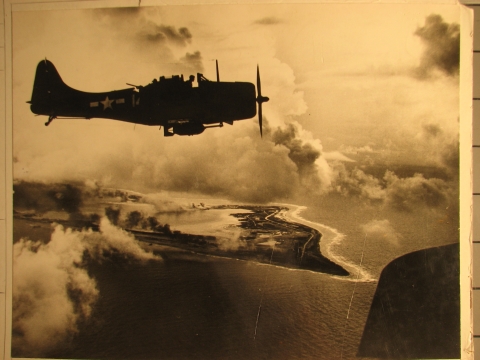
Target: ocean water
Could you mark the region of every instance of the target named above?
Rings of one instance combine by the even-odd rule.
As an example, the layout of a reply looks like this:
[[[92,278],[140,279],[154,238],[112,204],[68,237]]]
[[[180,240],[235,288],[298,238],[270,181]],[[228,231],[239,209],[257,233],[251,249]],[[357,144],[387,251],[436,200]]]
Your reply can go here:
[[[151,261],[147,264],[110,262],[92,266],[101,296],[95,307],[92,320],[82,326],[71,347],[50,355],[75,358],[198,359],[328,359],[354,359],[376,284],[345,281],[320,273],[294,270],[242,261],[201,256],[174,250],[165,250],[163,262]],[[347,314],[354,287],[355,293],[348,320]]]
[[[425,228],[425,223],[437,224],[436,215],[418,220],[407,214],[395,219],[395,215],[370,211],[345,213],[341,206],[326,211],[323,203],[305,208],[292,207],[287,217],[314,226],[322,232],[321,248],[323,253],[350,271],[350,277],[338,277],[316,272],[290,269],[252,262],[201,255],[173,248],[144,245],[159,255],[161,259],[144,262],[115,255],[104,261],[88,263],[88,272],[96,280],[100,295],[89,319],[79,324],[78,331],[69,341],[46,353],[44,357],[123,359],[359,359],[356,355],[381,269],[396,257],[418,249],[458,241],[453,231],[445,233],[443,225]],[[179,215],[171,215],[162,220],[170,223],[172,228],[195,233],[220,233],[225,225],[237,223],[222,210],[221,216],[214,215],[216,210],[209,210]],[[366,236],[363,225],[376,219],[384,224],[387,219],[394,236]],[[23,229],[18,235],[34,231],[40,234],[42,229]],[[21,349],[15,349],[15,356],[22,356]]]

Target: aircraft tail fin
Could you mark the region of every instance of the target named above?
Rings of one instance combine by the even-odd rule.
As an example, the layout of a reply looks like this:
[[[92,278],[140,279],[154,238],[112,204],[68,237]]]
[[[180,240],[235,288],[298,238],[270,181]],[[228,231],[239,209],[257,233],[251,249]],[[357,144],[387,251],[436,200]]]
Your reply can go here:
[[[64,83],[53,63],[46,59],[39,62],[37,66],[31,101],[29,102],[31,105],[31,111],[36,114],[43,115],[53,115],[53,104],[75,91]]]

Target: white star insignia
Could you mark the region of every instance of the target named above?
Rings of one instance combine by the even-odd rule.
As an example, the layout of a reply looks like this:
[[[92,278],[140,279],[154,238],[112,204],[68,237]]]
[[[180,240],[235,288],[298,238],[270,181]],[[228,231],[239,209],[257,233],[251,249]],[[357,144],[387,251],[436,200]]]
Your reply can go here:
[[[105,100],[104,101],[100,101],[100,103],[102,103],[104,107],[104,111],[105,110],[108,108],[109,108],[113,110],[112,106],[111,105],[114,101],[115,100],[110,100],[108,96],[107,96]]]

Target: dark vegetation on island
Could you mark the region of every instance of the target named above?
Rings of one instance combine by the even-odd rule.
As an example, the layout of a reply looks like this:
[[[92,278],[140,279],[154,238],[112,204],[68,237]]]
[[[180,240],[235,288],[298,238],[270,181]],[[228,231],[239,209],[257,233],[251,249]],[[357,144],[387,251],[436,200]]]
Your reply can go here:
[[[278,206],[226,205],[190,209],[187,211],[211,211],[231,209],[231,216],[235,217],[239,223],[233,230],[233,235],[229,237],[221,237],[183,233],[177,230],[172,230],[169,224],[161,224],[155,216],[148,216],[138,210],[124,212],[118,204],[142,201],[141,195],[130,195],[123,190],[111,190],[107,191],[85,189],[79,184],[46,184],[21,182],[14,184],[14,222],[28,222],[31,228],[48,226],[52,223],[57,223],[69,228],[80,231],[84,229],[100,231],[100,220],[104,215],[114,225],[132,234],[139,241],[152,245],[160,245],[178,248],[197,253],[259,262],[344,276],[350,275],[345,269],[322,255],[319,246],[322,234],[318,231],[305,225],[285,220],[280,214],[288,208]],[[94,202],[100,206],[104,203],[102,216],[98,212],[85,212],[82,207],[85,202]],[[19,239],[20,231],[14,225],[14,239]],[[107,198],[116,197],[118,203],[109,203]],[[160,252],[156,248],[152,247],[152,252]]]
[[[243,230],[238,237],[224,241],[214,236],[187,234],[176,231],[171,231],[168,224],[156,226],[154,230],[136,230],[131,228],[126,230],[135,235],[138,240],[153,243],[177,247],[196,252],[245,260],[250,260],[293,268],[304,269],[345,276],[350,275],[347,271],[321,254],[319,244],[322,234],[316,230],[304,225],[283,220],[276,216],[280,211],[288,209],[277,206],[263,206],[235,205],[233,206],[221,206],[211,207],[209,211],[213,211],[217,209],[250,210],[252,213],[232,213],[240,222],[239,228]]]

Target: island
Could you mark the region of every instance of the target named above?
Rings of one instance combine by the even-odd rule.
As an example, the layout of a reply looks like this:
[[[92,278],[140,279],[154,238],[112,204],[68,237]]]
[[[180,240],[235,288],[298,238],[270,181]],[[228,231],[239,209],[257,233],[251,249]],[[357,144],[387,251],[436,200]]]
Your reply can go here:
[[[341,276],[349,276],[348,271],[321,254],[320,243],[322,235],[319,231],[306,225],[287,220],[286,214],[289,208],[282,206],[238,205],[219,205],[207,207],[203,205],[193,207],[195,211],[202,211],[231,210],[230,216],[235,217],[234,225],[227,225],[231,236],[217,236],[187,233],[176,230],[172,230],[168,224],[160,224],[154,216],[145,217],[138,211],[132,211],[127,214],[124,221],[117,221],[120,215],[119,210],[112,207],[105,208],[105,214],[111,222],[125,230],[146,246],[152,246],[153,253],[158,252],[153,245],[159,245],[172,247],[201,254],[251,261],[295,269],[307,270]],[[59,219],[45,218],[31,211],[25,212],[14,211],[14,223],[28,222],[30,228],[41,227],[41,223],[48,225],[53,222],[57,223],[75,230],[90,229],[94,231],[99,231],[99,225],[100,215],[86,216],[79,214],[70,214],[67,219]]]

